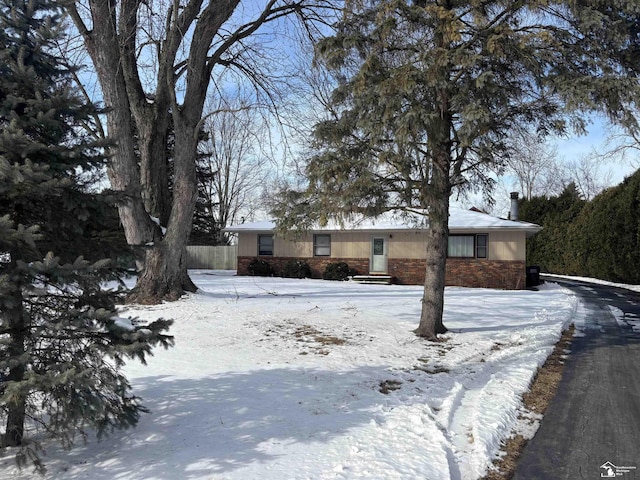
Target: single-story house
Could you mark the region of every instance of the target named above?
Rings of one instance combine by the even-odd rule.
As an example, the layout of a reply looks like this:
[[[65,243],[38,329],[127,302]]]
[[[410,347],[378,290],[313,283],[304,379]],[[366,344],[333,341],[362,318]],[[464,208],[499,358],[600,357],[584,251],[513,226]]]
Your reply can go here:
[[[274,233],[275,221],[262,221],[237,225],[224,229],[238,235],[237,275],[249,275],[248,266],[252,260],[259,258],[267,261],[277,274],[286,261],[293,260],[305,260],[311,268],[312,276],[320,278],[328,263],[343,261],[361,275],[388,275],[398,284],[424,284],[427,219],[423,216],[411,217],[386,214],[379,217],[350,222],[344,225],[330,223],[326,226],[314,228],[294,239],[283,238]],[[450,208],[449,231],[450,231],[446,272],[446,284],[450,286],[520,289],[526,288],[526,240],[543,228],[535,224],[498,218],[473,209]]]

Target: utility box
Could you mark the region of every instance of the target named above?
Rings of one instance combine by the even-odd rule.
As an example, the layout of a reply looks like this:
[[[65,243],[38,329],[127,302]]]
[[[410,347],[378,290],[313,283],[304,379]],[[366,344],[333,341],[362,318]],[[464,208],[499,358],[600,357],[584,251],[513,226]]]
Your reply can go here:
[[[526,266],[526,288],[536,287],[540,285],[540,266]]]

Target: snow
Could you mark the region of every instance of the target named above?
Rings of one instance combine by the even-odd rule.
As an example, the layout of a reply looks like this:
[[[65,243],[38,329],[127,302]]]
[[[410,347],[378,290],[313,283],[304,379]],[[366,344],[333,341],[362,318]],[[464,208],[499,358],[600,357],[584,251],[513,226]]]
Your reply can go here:
[[[565,279],[581,281],[585,282],[611,286],[615,287],[622,288],[633,291],[640,292],[640,285],[634,285],[628,284],[618,283],[597,279],[585,277],[575,276],[562,275],[558,274],[552,274],[544,273],[543,275],[551,279],[556,278],[561,279]]]
[[[609,308],[616,321],[621,328],[629,328],[635,332],[640,332],[640,319],[635,315],[630,313],[626,313],[620,309],[609,304]]]
[[[151,215],[149,215],[151,220],[157,225],[159,226],[163,235],[165,235],[167,230],[167,228],[161,225],[160,219]],[[152,246],[154,242],[150,242],[145,245],[147,246]]]
[[[191,272],[200,291],[175,302],[149,307],[130,308],[120,315],[138,317],[136,324],[162,317],[174,319],[175,348],[156,351],[146,367],[134,361],[126,365],[126,374],[151,413],[143,415],[136,429],[115,432],[100,443],[92,436],[68,452],[45,442],[48,479],[294,479],[475,479],[483,475],[500,452],[500,445],[515,429],[533,436],[539,416],[524,423],[517,418],[525,413],[521,399],[538,367],[542,365],[565,328],[585,315],[574,293],[553,284],[543,285],[539,291],[503,291],[484,289],[446,288],[445,323],[451,330],[443,342],[429,343],[414,336],[420,313],[421,287],[271,278],[238,277],[215,271]],[[37,478],[30,470],[17,470],[10,450],[0,456],[0,479]]]
[[[131,318],[114,317],[110,318],[113,320],[115,325],[120,328],[123,329],[130,331],[134,330],[136,326],[134,326]]]
[[[428,228],[428,215],[424,212],[400,212],[390,211],[377,217],[369,218],[364,218],[357,216],[341,224],[332,220],[325,226],[321,227],[317,225],[313,227],[313,231],[334,231],[353,230],[376,231],[399,231],[418,228]],[[528,233],[534,233],[542,229],[535,224],[525,222],[508,220],[492,216],[481,212],[454,207],[450,207],[449,230],[491,230],[498,229],[526,231]],[[272,231],[276,225],[274,220],[264,220],[255,222],[240,224],[226,228],[225,231],[232,232],[261,231]]]

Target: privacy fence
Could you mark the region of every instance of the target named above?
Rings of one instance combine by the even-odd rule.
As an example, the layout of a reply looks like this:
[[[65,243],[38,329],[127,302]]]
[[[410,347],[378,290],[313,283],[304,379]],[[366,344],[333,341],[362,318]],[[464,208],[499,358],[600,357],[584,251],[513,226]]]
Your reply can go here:
[[[187,268],[194,269],[206,269],[229,270],[233,270],[237,269],[237,246],[187,246]]]

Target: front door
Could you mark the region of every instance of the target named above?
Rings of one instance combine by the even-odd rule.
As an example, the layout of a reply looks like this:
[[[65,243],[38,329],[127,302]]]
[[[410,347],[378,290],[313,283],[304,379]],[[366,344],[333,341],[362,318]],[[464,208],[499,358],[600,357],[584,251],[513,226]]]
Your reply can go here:
[[[388,240],[388,237],[382,236],[373,236],[371,243],[371,273],[387,273]]]

